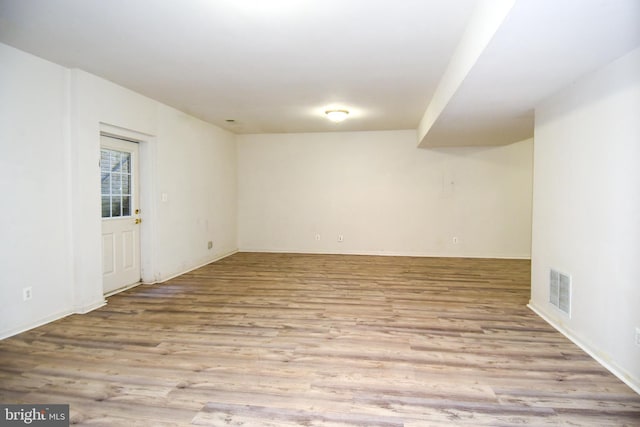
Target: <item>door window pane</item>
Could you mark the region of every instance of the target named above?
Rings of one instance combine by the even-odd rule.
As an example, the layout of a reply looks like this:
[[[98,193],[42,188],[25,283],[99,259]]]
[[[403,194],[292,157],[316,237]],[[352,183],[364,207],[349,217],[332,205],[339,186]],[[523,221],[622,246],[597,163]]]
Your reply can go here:
[[[122,210],[122,216],[131,216],[130,203],[130,196],[122,196],[122,204],[121,202]]]
[[[120,174],[118,173],[112,173],[111,178],[111,194],[114,195],[120,195],[122,194],[121,185],[122,178]]]
[[[103,218],[108,217],[106,218],[110,217],[110,210],[111,212],[110,206],[111,198],[108,196],[102,196],[102,216]]]
[[[123,173],[129,173],[131,172],[130,167],[130,157],[131,157],[130,153],[121,153],[121,162],[120,171]]]
[[[101,150],[101,158],[100,163],[101,167],[101,171],[103,174],[109,172],[111,168],[111,155],[109,150],[103,150],[105,149]]]
[[[131,216],[132,207],[131,204],[132,177],[131,172],[131,153],[108,149],[101,149],[101,173],[102,217],[106,218],[127,216]]]
[[[107,196],[110,194],[111,182],[111,177],[109,173],[104,173],[104,171],[101,175],[101,193],[103,196]]]
[[[121,156],[121,152],[110,150],[111,152],[111,171],[114,172],[118,172],[120,169]]]
[[[121,202],[120,197],[112,197],[111,200],[111,217],[120,217],[121,215]]]
[[[123,175],[121,181],[121,191],[123,195],[131,195],[130,191],[131,177],[130,175]]]

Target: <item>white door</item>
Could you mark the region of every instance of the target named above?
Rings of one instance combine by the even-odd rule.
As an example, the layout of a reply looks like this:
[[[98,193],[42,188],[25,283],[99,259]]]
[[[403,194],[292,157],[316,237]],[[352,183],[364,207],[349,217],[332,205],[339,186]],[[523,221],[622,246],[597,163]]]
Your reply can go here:
[[[141,278],[140,261],[140,227],[138,163],[138,143],[114,138],[102,135],[101,140],[101,158],[102,230],[103,282],[103,290],[106,295],[118,290],[139,282]]]

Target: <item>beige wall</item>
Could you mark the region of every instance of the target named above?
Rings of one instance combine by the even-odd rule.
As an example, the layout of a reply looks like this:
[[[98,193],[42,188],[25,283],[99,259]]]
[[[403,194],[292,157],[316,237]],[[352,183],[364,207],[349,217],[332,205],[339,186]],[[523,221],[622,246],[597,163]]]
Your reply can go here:
[[[416,149],[416,131],[396,131],[260,135],[238,135],[238,172],[239,246],[240,250],[445,256],[500,257],[530,257],[530,241],[532,170],[532,139],[504,147],[476,148]],[[344,243],[336,242],[339,234],[344,235]],[[453,237],[458,237],[458,244],[453,244]],[[320,242],[314,239],[320,233]]]

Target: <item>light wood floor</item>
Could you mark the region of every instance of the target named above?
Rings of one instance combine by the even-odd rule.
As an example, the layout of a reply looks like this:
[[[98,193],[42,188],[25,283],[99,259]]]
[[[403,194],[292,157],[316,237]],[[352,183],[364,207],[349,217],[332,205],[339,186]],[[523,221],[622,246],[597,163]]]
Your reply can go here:
[[[0,342],[0,403],[70,403],[73,422],[87,425],[122,426],[205,425],[216,426],[466,426],[491,425],[640,426],[640,397],[525,307],[529,297],[529,261],[240,253],[160,285],[142,286],[110,298],[107,306],[86,315],[76,315]]]

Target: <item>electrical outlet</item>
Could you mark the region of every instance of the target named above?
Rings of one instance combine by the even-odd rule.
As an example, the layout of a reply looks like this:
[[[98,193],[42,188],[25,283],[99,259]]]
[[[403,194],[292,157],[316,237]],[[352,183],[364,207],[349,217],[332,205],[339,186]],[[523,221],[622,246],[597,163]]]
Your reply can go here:
[[[27,288],[23,288],[23,301],[27,301],[31,299],[32,297],[32,287],[25,287]]]
[[[640,346],[640,327],[637,327],[635,330],[635,344],[638,346]]]
[[[341,233],[340,236],[339,234],[337,240],[340,244],[341,243],[344,241],[344,237]]]
[[[208,249],[212,249],[213,245],[213,242],[212,241],[208,241]]]
[[[453,244],[458,244],[458,237],[453,237],[452,242],[453,240]]]
[[[318,234],[315,234],[315,239],[316,241],[320,241],[321,239],[321,238],[320,234],[316,233]]]

